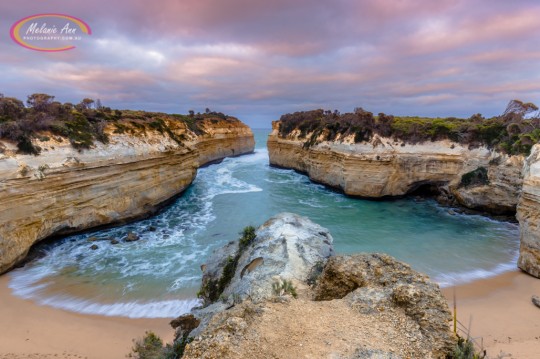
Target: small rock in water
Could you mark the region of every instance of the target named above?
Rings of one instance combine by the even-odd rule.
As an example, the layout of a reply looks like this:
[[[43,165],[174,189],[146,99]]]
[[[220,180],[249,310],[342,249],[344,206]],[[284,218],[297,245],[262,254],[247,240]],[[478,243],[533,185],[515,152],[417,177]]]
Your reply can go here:
[[[157,229],[157,227],[153,226],[149,226],[147,230],[153,232],[155,232]]]
[[[93,250],[97,250],[99,247],[95,244],[91,246],[90,249]]]
[[[98,238],[94,236],[90,237],[89,236],[88,241],[89,241],[93,242],[98,240]]]
[[[126,237],[125,239],[127,242],[131,242],[139,240],[139,236],[136,234],[132,232],[129,232]]]
[[[454,210],[450,209],[449,211],[448,209],[448,214],[452,215],[456,215],[456,212]]]
[[[111,239],[113,240],[110,240],[110,243],[114,245],[118,244],[120,242],[115,239]]]
[[[540,297],[539,297],[535,295],[533,295],[532,298],[532,303],[538,307],[540,308]]]

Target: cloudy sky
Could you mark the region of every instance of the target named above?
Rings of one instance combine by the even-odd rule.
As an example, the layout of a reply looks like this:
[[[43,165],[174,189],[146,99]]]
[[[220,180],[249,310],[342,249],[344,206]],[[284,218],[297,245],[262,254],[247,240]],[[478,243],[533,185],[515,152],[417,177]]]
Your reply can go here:
[[[540,103],[540,1],[534,0],[387,0],[383,1],[343,0],[92,0],[19,0],[0,3],[0,93],[21,98],[37,91],[55,95],[62,102],[77,102],[84,97],[100,98],[104,105],[112,107],[183,113],[189,110],[202,111],[207,107],[236,116],[255,127],[267,127],[283,113],[317,108],[336,109],[344,112],[360,106],[371,111],[402,115],[445,116],[468,116],[479,112],[487,116],[501,113],[509,100],[514,98]],[[79,17],[90,25],[94,34],[72,51],[53,53],[37,52],[20,47],[10,39],[9,30],[13,23],[26,16],[53,12]]]

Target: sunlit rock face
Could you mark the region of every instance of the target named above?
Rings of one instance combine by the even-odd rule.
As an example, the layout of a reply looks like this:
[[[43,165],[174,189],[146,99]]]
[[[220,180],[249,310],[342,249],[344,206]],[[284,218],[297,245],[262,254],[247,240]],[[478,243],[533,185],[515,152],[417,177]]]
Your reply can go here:
[[[298,170],[305,173],[313,180],[341,190],[348,195],[370,198],[401,196],[423,189],[436,192],[440,200],[472,209],[498,214],[511,214],[515,213],[522,182],[521,172],[524,160],[523,156],[510,156],[484,147],[470,148],[448,140],[410,144],[375,135],[368,141],[355,143],[352,137],[336,142],[323,141],[311,146],[305,146],[305,140],[300,139],[293,133],[284,138],[279,135],[279,122],[273,122],[273,130],[268,139],[270,165]]]
[[[520,251],[520,256],[518,261],[518,265],[521,269],[534,276],[540,277],[540,145],[535,145],[524,166],[524,177],[523,188],[518,207],[517,216],[520,223],[520,236],[521,240]]]
[[[194,179],[199,166],[229,156],[239,155],[252,152],[254,148],[254,139],[250,128],[237,119],[205,119],[201,126],[205,132],[197,134],[189,130],[183,122],[170,122],[169,126],[175,134],[184,140],[178,142],[165,133],[147,130],[142,133],[116,133],[113,128],[105,129],[110,138],[107,144],[96,142],[90,150],[78,150],[72,147],[67,139],[51,135],[48,141],[38,143],[42,150],[39,156],[17,154],[15,145],[1,141],[0,162],[0,273],[6,272],[26,256],[31,246],[38,241],[52,235],[72,233],[103,225],[115,224],[150,215],[183,191]]]

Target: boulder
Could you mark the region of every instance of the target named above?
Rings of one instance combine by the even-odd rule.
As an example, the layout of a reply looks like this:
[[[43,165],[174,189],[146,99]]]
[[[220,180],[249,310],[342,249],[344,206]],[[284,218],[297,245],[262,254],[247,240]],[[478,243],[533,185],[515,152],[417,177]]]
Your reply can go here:
[[[132,232],[129,232],[126,237],[125,240],[125,241],[130,242],[137,241],[139,240],[139,236],[136,234]]]
[[[428,348],[434,358],[442,357],[451,350],[456,340],[447,326],[452,317],[446,301],[437,284],[431,282],[427,276],[413,270],[406,264],[398,261],[386,254],[359,254],[350,256],[336,256],[329,259],[314,289],[314,299],[320,301],[325,300],[342,299],[347,301],[352,307],[365,314],[375,314],[402,311],[415,325],[417,333],[411,332],[417,340],[424,342],[423,348]]]
[[[221,294],[222,299],[227,300],[243,301],[248,298],[255,302],[270,298],[273,294],[272,284],[284,280],[291,281],[296,285],[305,285],[313,268],[325,262],[333,253],[333,239],[328,230],[304,217],[290,213],[281,213],[272,218],[257,229],[255,240],[240,254],[238,242],[230,242],[225,247],[215,251],[204,267],[203,278],[203,288],[212,282],[217,283],[223,278],[223,270],[231,260],[238,256],[236,267],[229,284]],[[202,291],[203,297],[208,305],[209,299]]]
[[[194,315],[190,314],[185,314],[171,321],[170,324],[175,331],[175,341],[181,338],[186,337],[191,331],[199,326],[200,322]]]

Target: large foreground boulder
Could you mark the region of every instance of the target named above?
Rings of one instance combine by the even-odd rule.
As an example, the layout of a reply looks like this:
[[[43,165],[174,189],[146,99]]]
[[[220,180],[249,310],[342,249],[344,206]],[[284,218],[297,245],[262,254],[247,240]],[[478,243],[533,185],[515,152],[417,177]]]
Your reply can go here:
[[[204,277],[201,292],[206,305],[174,321],[178,340],[186,343],[184,358],[442,358],[452,351],[455,339],[449,328],[450,313],[438,287],[425,276],[389,256],[381,254],[363,254],[352,256],[333,256],[332,238],[328,231],[304,217],[284,212],[270,219],[255,232],[245,231],[240,242],[232,242],[216,252],[203,267]]]
[[[273,284],[284,280],[289,281],[296,285],[301,285],[307,281],[314,267],[323,265],[333,253],[333,239],[328,230],[304,217],[290,213],[282,213],[275,216],[259,227],[255,234],[255,238],[244,248],[236,241],[231,242],[224,247],[214,252],[212,256],[203,267],[203,285],[200,293],[206,304],[216,301],[215,294],[207,291],[214,285],[229,279],[223,276],[231,277],[227,285],[219,295],[222,301],[242,301],[248,298],[255,302],[273,297]],[[234,273],[230,268],[234,267]]]

